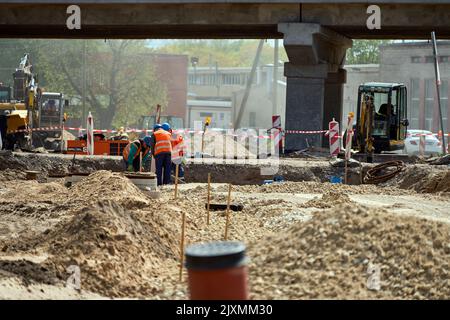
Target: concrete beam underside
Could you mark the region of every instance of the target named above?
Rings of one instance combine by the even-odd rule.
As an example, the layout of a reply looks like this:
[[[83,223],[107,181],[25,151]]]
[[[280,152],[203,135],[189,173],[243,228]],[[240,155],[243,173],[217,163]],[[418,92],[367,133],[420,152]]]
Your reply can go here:
[[[382,24],[381,30],[370,30],[366,28],[367,4],[347,4],[330,3],[326,4],[274,3],[230,3],[188,4],[184,3],[156,4],[135,3],[131,4],[81,4],[82,30],[70,30],[66,28],[67,4],[44,4],[40,3],[12,4],[0,3],[0,37],[79,38],[230,38],[282,38],[282,34],[277,29],[278,23],[295,22],[316,23],[350,38],[429,38],[430,31],[435,30],[440,38],[450,38],[450,4],[433,4],[429,3],[415,4],[380,4]]]

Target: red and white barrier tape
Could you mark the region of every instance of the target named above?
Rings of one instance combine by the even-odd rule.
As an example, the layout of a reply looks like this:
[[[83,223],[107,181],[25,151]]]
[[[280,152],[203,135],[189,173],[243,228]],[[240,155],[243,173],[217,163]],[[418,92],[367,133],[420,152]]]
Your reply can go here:
[[[286,130],[283,132],[290,134],[320,134],[325,133],[329,130],[319,130],[313,131],[295,130]]]

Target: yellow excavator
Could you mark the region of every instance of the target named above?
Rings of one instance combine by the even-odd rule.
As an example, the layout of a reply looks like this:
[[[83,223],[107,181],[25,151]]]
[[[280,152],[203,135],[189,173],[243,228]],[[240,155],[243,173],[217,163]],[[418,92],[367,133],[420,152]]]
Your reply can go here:
[[[14,84],[12,88],[4,85],[0,86],[0,115],[2,119],[0,119],[0,124],[2,131],[2,137],[4,137],[6,149],[11,149],[16,146],[22,149],[31,149],[31,131],[29,131],[32,125],[33,121],[37,121],[37,109],[41,92],[38,86],[36,77],[33,73],[32,64],[27,53],[21,60],[13,75]]]
[[[4,147],[11,150],[18,148],[25,150],[31,150],[35,147],[43,147],[47,149],[59,150],[61,141],[61,130],[45,131],[32,131],[32,129],[46,127],[61,127],[64,117],[64,109],[68,104],[68,102],[61,93],[43,92],[38,85],[37,76],[33,73],[33,69],[28,53],[21,59],[18,67],[13,74],[13,88],[0,84],[0,129]]]
[[[371,82],[360,85],[358,91],[358,101],[355,131],[353,144],[357,149],[360,154],[366,156],[369,163],[375,154],[388,153],[394,151],[403,149],[406,136],[407,127],[409,124],[407,117],[407,89],[404,84],[396,83],[385,83]]]

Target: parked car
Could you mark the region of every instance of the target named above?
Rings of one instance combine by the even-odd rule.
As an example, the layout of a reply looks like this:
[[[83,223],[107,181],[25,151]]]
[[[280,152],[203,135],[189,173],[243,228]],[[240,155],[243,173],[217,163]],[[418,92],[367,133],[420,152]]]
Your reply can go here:
[[[441,141],[431,132],[426,130],[407,130],[407,136],[405,140],[405,147],[404,152],[409,155],[419,155],[420,139],[421,134],[425,134],[425,150],[424,155],[439,155],[442,151]]]

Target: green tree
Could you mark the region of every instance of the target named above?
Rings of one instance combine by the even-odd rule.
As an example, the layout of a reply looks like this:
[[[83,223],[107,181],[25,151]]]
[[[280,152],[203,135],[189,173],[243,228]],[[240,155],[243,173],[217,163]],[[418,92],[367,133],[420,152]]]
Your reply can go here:
[[[199,67],[215,66],[216,61],[219,67],[248,67],[252,65],[258,45],[259,40],[173,40],[158,50],[165,53],[170,53],[185,54],[191,57],[199,57]],[[260,60],[260,64],[272,64],[274,51],[273,47],[267,42],[263,47]],[[287,57],[282,45],[280,45],[280,52],[279,56],[281,61],[287,61]]]
[[[141,116],[151,113],[158,103],[165,107],[167,103],[167,90],[157,77],[151,57],[151,51],[146,47],[144,41],[122,40],[110,40],[106,41],[92,40],[84,42],[84,40],[63,40],[53,44],[51,50],[40,51],[39,62],[45,71],[46,84],[52,91],[57,90],[81,97],[83,96],[83,87],[84,75],[83,71],[84,59],[86,64],[86,102],[88,106],[88,110],[93,112],[95,121],[103,128],[109,128],[113,125],[117,126],[134,124],[138,123]]]
[[[375,64],[379,63],[379,46],[385,44],[393,42],[390,40],[355,40],[353,43],[353,47],[347,51],[346,64]]]
[[[86,109],[93,113],[96,127],[109,128],[113,125],[117,126],[137,124],[141,116],[151,113],[158,103],[167,107],[167,90],[157,77],[152,59],[153,51],[147,48],[144,41],[126,40],[22,40],[12,42],[7,57],[14,55],[17,61],[13,66],[13,71],[24,52],[30,53],[35,72],[39,74],[39,84],[45,91],[62,92],[67,96],[79,98],[80,102],[83,95],[84,69],[84,58],[86,62]],[[75,108],[71,108],[69,117],[82,117],[81,104]],[[2,51],[0,58],[4,55]]]

